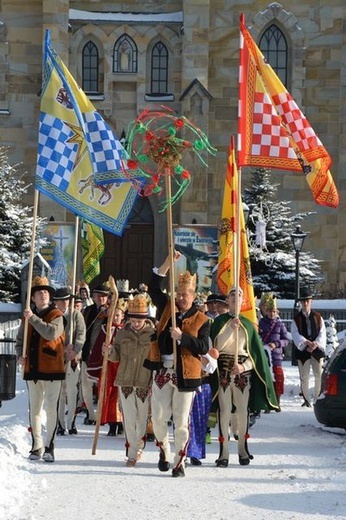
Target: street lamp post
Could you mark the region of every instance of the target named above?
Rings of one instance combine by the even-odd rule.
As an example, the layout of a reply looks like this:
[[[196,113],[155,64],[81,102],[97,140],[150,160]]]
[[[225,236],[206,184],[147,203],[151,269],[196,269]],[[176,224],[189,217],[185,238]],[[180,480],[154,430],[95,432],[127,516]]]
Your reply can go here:
[[[299,265],[300,253],[302,249],[304,241],[308,233],[304,233],[301,229],[301,225],[297,225],[295,231],[291,234],[291,238],[295,252],[296,256],[295,277],[295,298],[294,313],[298,312],[298,301],[300,294],[300,278]]]

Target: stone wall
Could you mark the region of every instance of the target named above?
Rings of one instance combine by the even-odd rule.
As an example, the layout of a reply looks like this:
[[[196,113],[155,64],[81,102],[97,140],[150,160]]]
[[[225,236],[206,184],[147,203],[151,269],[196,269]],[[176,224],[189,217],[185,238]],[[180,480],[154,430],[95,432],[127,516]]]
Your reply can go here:
[[[92,35],[102,51],[103,99],[93,100],[94,105],[109,119],[119,134],[147,104],[144,99],[149,83],[149,58],[151,45],[161,37],[167,45],[172,56],[170,86],[176,100],[169,105],[178,113],[183,113],[204,130],[218,150],[216,157],[208,157],[208,167],[195,163],[191,165],[193,173],[192,185],[174,209],[174,222],[187,225],[194,219],[201,224],[216,224],[220,215],[230,135],[237,134],[239,45],[239,15],[244,12],[247,25],[256,41],[270,23],[277,23],[286,36],[290,50],[290,91],[333,158],[332,173],[340,192],[340,207],[336,210],[315,205],[305,179],[296,173],[272,172],[280,186],[278,196],[291,201],[292,212],[315,211],[315,216],[304,221],[303,228],[310,233],[304,246],[322,260],[327,289],[346,288],[345,190],[346,138],[345,91],[346,87],[345,0],[322,0],[317,3],[306,0],[293,0],[281,3],[258,0],[210,0],[105,2],[94,0],[75,1],[61,0],[2,0],[0,16],[0,143],[12,147],[11,158],[12,162],[22,162],[31,181],[34,177],[37,145],[37,139],[42,52],[45,29],[50,28],[54,46],[77,79],[81,80],[81,48]],[[115,23],[68,22],[69,8],[105,12],[113,11],[155,13],[184,11],[184,27],[175,24]],[[136,41],[139,52],[139,72],[133,77],[112,73],[112,49],[117,38],[126,31]],[[40,197],[40,214],[58,220],[72,220],[70,214],[46,198]],[[159,257],[164,243],[165,217],[155,211],[155,246]],[[242,177],[244,187],[249,181],[249,172],[243,167]],[[25,203],[32,203],[32,193]],[[153,208],[158,201],[152,201]]]

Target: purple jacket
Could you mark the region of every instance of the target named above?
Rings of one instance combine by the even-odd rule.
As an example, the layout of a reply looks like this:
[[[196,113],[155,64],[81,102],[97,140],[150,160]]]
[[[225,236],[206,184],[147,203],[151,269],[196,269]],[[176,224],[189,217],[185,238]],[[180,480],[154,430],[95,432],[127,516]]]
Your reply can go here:
[[[273,366],[282,366],[283,350],[288,344],[287,330],[284,324],[280,318],[269,319],[268,317],[262,317],[259,322],[259,333],[262,340],[263,344],[275,343],[276,347],[275,349],[271,351],[272,363]]]

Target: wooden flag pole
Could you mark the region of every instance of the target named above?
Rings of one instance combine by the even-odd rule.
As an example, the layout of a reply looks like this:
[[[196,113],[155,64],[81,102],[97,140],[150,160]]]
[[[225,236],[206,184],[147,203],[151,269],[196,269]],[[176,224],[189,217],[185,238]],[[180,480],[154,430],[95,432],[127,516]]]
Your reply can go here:
[[[38,208],[39,192],[35,188],[34,193],[33,220],[32,227],[32,234],[31,239],[29,261],[28,278],[26,299],[26,303],[25,310],[30,310],[31,298],[31,293],[33,272],[34,256],[35,248],[36,232],[37,218]],[[27,347],[28,325],[28,319],[25,319],[24,323],[23,342],[22,358],[26,359]],[[24,375],[25,363],[22,368],[22,376]]]
[[[70,309],[69,318],[69,336],[68,341],[70,345],[73,343],[73,319],[74,301],[74,297],[76,282],[77,260],[78,256],[77,251],[78,253],[78,248],[79,226],[79,217],[75,214],[75,231],[74,254],[73,270],[72,277],[72,296],[69,305]]]
[[[105,385],[107,376],[108,358],[108,348],[111,342],[113,334],[113,328],[112,326],[117,303],[118,301],[118,292],[114,278],[110,274],[109,279],[110,291],[112,296],[111,299],[111,303],[108,309],[105,344],[107,346],[103,355],[103,360],[100,383],[100,389],[98,398],[97,415],[92,451],[92,455],[96,455],[96,449],[98,441],[102,412],[104,398],[105,392]]]
[[[236,216],[236,237],[234,251],[235,256],[234,259],[235,272],[234,273],[234,278],[236,290],[235,301],[235,315],[238,319],[240,311],[239,305],[240,269],[240,249],[241,245],[240,232],[241,228],[240,223],[240,212],[241,190],[241,167],[238,171],[237,193]],[[234,363],[238,365],[238,354],[239,334],[239,330],[240,329],[236,328],[236,350]],[[232,145],[233,161],[236,165],[236,161],[234,145],[234,139],[232,136]]]
[[[175,311],[176,313],[175,298],[175,290],[174,267],[174,251],[173,228],[172,215],[171,192],[171,177],[170,168],[165,167],[165,177],[166,197],[168,202],[167,209],[167,225],[168,247],[170,269],[169,271],[171,314],[172,328],[176,328],[176,318]],[[173,367],[176,368],[177,352],[176,344],[176,340],[173,339]]]

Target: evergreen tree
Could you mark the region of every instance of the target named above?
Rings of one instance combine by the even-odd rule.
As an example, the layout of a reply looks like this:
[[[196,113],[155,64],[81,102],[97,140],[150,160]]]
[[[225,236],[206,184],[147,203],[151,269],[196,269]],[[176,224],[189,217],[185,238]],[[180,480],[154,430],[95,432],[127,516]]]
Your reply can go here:
[[[339,345],[339,341],[337,335],[336,322],[334,317],[331,313],[330,316],[328,320],[326,320],[326,335],[327,339],[326,350],[326,359],[329,359],[332,354],[337,348]]]
[[[21,202],[27,191],[27,187],[22,179],[17,167],[14,167],[9,164],[6,149],[2,147],[0,150],[0,302],[20,302],[20,293],[21,283],[20,276],[23,262],[29,258],[33,221],[31,208],[23,206]],[[42,224],[43,220],[38,218],[39,226]]]
[[[243,191],[243,200],[249,208],[249,216],[247,225],[251,266],[255,293],[258,297],[262,292],[273,291],[279,298],[295,298],[295,278],[296,256],[293,246],[291,236],[299,222],[313,213],[309,212],[292,215],[289,201],[279,201],[277,197],[278,184],[272,184],[271,179],[271,169],[259,168],[251,173],[253,181],[252,185]],[[311,290],[315,284],[322,280],[320,263],[310,252],[302,251],[299,258],[300,262],[300,286],[308,286]]]

